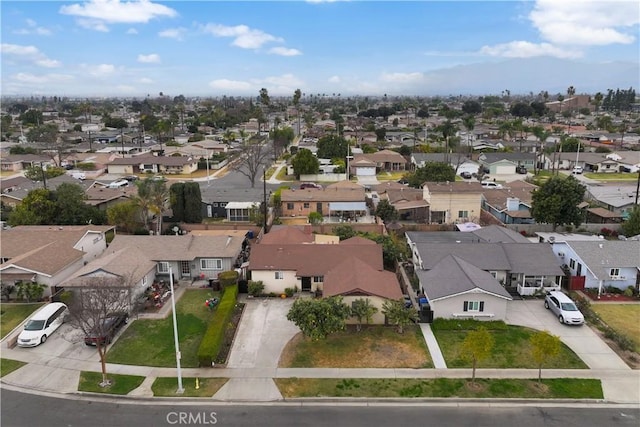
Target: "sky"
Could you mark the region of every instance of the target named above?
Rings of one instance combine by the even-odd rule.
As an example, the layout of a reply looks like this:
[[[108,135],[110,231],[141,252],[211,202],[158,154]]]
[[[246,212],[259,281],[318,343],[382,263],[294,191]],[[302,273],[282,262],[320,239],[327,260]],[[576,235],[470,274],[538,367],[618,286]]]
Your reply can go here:
[[[398,95],[416,96],[497,94],[506,89],[512,94],[567,92],[566,88],[573,85],[578,93],[593,93],[611,88],[639,87],[639,57],[640,1],[539,0],[535,1],[265,1],[128,1],[122,0],[54,1],[0,1],[1,27],[1,95],[6,96],[134,97],[166,95],[171,96],[256,96],[263,87],[273,96],[292,96],[297,88],[305,95],[367,96]]]

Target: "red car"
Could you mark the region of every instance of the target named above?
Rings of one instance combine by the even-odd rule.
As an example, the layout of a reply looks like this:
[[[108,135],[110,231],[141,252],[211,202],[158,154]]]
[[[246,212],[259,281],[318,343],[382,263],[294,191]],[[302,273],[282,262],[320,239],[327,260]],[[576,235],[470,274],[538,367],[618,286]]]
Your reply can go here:
[[[85,344],[95,346],[100,342],[100,346],[110,344],[117,333],[124,325],[128,323],[128,313],[115,313],[110,315],[104,319],[97,325],[91,331],[84,339]]]

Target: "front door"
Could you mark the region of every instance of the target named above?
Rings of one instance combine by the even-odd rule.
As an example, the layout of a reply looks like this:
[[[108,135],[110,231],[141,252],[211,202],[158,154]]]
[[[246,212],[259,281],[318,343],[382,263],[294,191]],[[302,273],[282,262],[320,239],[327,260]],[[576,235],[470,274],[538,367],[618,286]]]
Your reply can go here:
[[[321,214],[323,214],[323,206],[322,202],[318,202],[316,207],[316,211]]]
[[[182,277],[191,277],[190,264],[190,262],[188,261],[180,261],[181,278]]]
[[[302,277],[302,284],[301,282],[302,289],[300,289],[304,292],[310,292],[311,290],[311,277]]]

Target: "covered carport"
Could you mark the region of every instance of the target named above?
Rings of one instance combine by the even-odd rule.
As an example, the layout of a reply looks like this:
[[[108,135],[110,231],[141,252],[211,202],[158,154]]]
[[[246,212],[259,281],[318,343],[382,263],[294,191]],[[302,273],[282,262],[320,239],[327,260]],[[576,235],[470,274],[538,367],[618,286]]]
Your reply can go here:
[[[357,218],[369,215],[365,200],[361,202],[330,202],[328,215],[331,219],[332,216],[339,218],[344,221],[352,221],[357,222]]]

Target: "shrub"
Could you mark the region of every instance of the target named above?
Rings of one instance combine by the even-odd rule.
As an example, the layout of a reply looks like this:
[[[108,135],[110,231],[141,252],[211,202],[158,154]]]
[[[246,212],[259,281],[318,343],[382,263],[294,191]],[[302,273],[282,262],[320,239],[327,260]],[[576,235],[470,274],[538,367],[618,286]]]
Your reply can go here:
[[[253,296],[257,296],[261,295],[264,290],[265,286],[263,282],[261,281],[249,281],[248,286],[248,293]]]
[[[284,292],[287,297],[293,297],[295,290],[292,288],[288,288],[290,287],[286,288],[285,288]]]
[[[220,282],[221,287],[224,291],[228,286],[236,285],[239,275],[237,271],[232,270],[230,271],[225,271],[218,274],[218,278]]]
[[[237,284],[228,287],[217,307],[215,314],[204,335],[197,354],[200,367],[210,367],[213,363],[220,351],[224,342],[225,330],[233,314],[236,305],[238,290]]]
[[[91,171],[96,170],[96,165],[95,163],[87,162],[80,162],[82,163],[78,163],[75,165],[78,170]]]
[[[433,323],[432,326],[434,330],[462,330],[467,331],[476,329],[480,326],[482,326],[489,330],[506,330],[508,325],[503,321],[481,321],[473,319],[452,319],[436,318]]]

